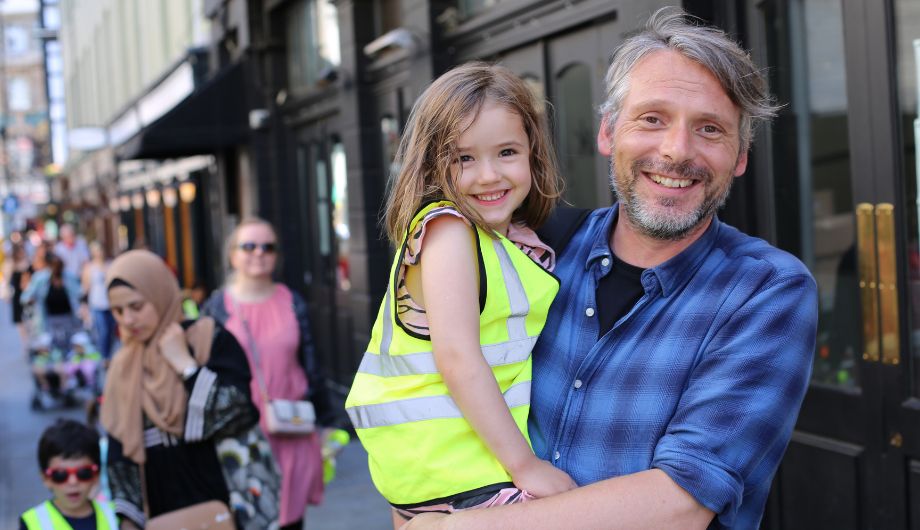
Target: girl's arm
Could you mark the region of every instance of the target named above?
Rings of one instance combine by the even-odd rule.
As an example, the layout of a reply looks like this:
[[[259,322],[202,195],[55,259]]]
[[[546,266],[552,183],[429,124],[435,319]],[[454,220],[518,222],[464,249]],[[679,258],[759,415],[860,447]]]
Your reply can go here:
[[[517,426],[505,402],[492,372],[481,352],[479,329],[479,285],[477,261],[470,227],[460,219],[450,216],[441,216],[428,222],[423,251],[421,255],[420,270],[422,294],[417,298],[424,306],[427,314],[435,361],[452,397],[472,427],[512,477],[517,487],[537,496],[547,496],[574,488],[575,484],[566,473],[537,458]]]

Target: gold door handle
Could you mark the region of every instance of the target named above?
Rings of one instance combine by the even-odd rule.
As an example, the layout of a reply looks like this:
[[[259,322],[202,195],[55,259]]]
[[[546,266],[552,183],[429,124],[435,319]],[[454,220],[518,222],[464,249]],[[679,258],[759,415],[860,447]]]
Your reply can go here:
[[[897,282],[897,262],[895,236],[894,206],[889,203],[880,203],[875,207],[877,239],[878,267],[878,284],[882,363],[890,365],[898,365],[900,358],[899,316]]]
[[[879,361],[879,313],[877,283],[878,283],[875,228],[875,207],[868,203],[861,203],[856,206],[857,230],[857,248],[859,283],[860,296],[862,311],[863,349],[862,356],[865,361],[875,362]]]

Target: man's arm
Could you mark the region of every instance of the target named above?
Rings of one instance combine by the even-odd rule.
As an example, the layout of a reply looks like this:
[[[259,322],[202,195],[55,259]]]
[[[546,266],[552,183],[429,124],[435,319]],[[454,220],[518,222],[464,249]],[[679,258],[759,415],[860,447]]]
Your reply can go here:
[[[569,528],[589,529],[661,529],[665,528],[694,529],[706,529],[715,514],[704,507],[660,470],[653,469],[626,476],[612,478],[554,496],[524,503],[481,510],[470,510],[450,515],[419,516],[408,523],[402,530],[494,529],[525,530]]]

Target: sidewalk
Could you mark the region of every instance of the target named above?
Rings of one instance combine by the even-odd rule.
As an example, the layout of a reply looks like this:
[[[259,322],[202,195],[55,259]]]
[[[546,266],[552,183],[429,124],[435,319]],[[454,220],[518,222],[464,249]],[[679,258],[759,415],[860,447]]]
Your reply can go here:
[[[324,503],[320,506],[308,508],[307,512],[305,530],[383,530],[392,529],[389,505],[372,485],[367,464],[367,456],[359,442],[353,440],[342,452],[337,459],[337,477],[327,486]]]

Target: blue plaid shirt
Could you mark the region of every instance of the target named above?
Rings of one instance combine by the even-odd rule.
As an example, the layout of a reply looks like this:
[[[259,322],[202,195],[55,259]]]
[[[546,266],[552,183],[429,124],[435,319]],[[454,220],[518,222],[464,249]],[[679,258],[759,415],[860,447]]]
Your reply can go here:
[[[535,453],[569,473],[579,486],[652,468],[660,469],[716,515],[713,528],[756,528],[762,516],[771,481],[787,445],[810,378],[817,323],[817,287],[807,268],[793,256],[715,219],[703,235],[679,255],[641,274],[644,296],[603,336],[599,338],[595,296],[598,280],[611,270],[609,239],[618,212],[616,205],[591,213],[557,262],[556,273],[563,283],[534,352],[533,390],[529,430]]]

